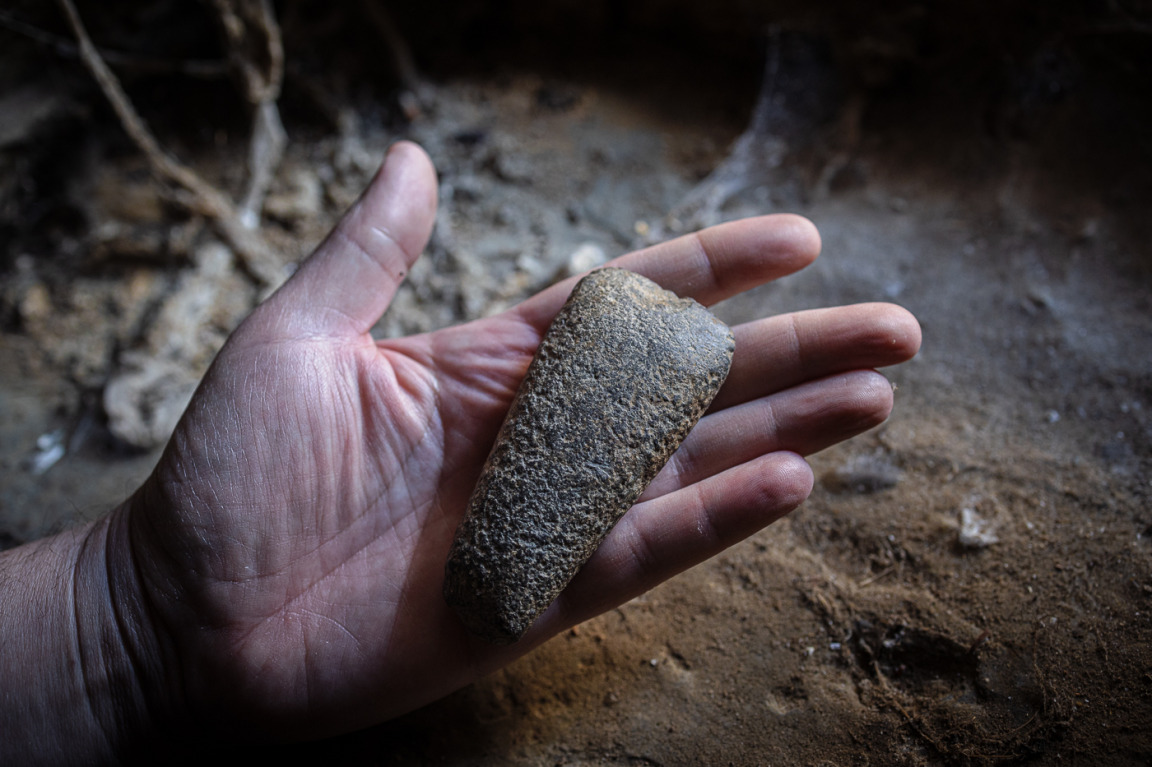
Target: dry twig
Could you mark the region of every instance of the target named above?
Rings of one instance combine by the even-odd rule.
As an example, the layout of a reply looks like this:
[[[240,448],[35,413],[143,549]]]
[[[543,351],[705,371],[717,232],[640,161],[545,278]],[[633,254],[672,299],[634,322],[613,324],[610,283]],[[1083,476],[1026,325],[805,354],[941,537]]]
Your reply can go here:
[[[282,271],[275,256],[257,230],[244,224],[236,207],[223,193],[163,149],[132,104],[116,76],[108,67],[90,38],[71,0],[58,0],[78,43],[81,60],[94,78],[116,113],[129,137],[144,154],[156,175],[185,193],[178,199],[191,210],[210,219],[220,234],[237,253],[252,276],[269,286],[277,285],[282,280]]]
[[[240,220],[246,227],[255,228],[258,224],[265,196],[284,153],[286,137],[276,103],[279,96],[283,77],[284,59],[281,32],[269,0],[211,0],[228,50],[230,65],[252,110],[252,128],[249,146],[249,167],[248,184],[240,205]]]

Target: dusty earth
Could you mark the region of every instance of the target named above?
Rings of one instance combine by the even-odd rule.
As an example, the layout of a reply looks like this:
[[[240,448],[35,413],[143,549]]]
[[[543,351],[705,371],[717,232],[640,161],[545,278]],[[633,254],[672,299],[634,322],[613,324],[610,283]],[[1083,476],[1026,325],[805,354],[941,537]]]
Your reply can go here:
[[[383,335],[423,331],[496,311],[564,276],[680,228],[772,211],[801,212],[820,226],[825,252],[810,269],[717,308],[732,324],[788,310],[862,301],[895,301],[917,314],[925,330],[922,354],[890,375],[897,407],[886,426],[811,458],[819,480],[811,499],[788,518],[646,595],[558,637],[511,667],[397,722],[289,753],[346,764],[862,764],[1147,764],[1152,754],[1152,147],[1148,5],[1117,3],[1095,14],[1006,17],[990,28],[893,3],[866,25],[798,19],[795,32],[761,34],[763,18],[725,52],[721,25],[698,27],[707,44],[642,12],[614,16],[596,3],[578,15],[575,43],[548,45],[546,15],[442,28],[400,13],[422,71],[418,89],[398,99],[395,79],[348,50],[300,46],[285,12],[289,66],[281,105],[290,143],[264,211],[263,229],[289,264],[308,252],[360,190],[393,139],[411,137],[429,149],[442,175],[443,210],[433,244],[377,331]],[[0,546],[12,546],[107,511],[149,472],[165,430],[219,344],[260,292],[203,223],[171,206],[79,65],[64,51],[6,28],[0,64]],[[235,188],[246,129],[225,81],[124,73],[130,94],[172,151],[222,187]],[[354,4],[318,19],[288,3],[328,41],[355,23]],[[18,2],[13,12],[63,36],[50,12]],[[777,51],[776,89],[758,99],[763,63]],[[107,23],[95,29],[111,48],[139,42]]]

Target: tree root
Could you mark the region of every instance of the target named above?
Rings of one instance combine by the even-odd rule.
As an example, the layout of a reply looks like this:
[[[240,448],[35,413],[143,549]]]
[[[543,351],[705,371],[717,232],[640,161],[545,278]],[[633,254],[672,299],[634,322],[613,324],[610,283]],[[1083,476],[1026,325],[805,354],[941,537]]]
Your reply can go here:
[[[273,288],[284,279],[284,270],[257,227],[259,206],[283,151],[284,136],[275,105],[282,68],[282,54],[271,55],[269,69],[275,75],[264,78],[262,88],[258,79],[246,80],[246,96],[258,98],[250,156],[249,190],[245,197],[246,207],[238,208],[226,195],[164,149],[134,107],[119,81],[92,42],[72,0],[58,0],[79,46],[79,55],[115,112],[128,136],[147,159],[155,176],[179,190],[174,198],[191,212],[205,216],[240,258],[246,271],[266,288]],[[266,15],[261,17],[267,30],[276,29],[267,0],[236,0],[246,5],[259,4]],[[268,32],[268,51],[280,51],[279,33]],[[214,0],[218,9],[228,5],[227,0]],[[246,73],[254,68],[245,65],[239,67]],[[233,62],[240,57],[233,49]],[[227,29],[230,19],[222,19]]]

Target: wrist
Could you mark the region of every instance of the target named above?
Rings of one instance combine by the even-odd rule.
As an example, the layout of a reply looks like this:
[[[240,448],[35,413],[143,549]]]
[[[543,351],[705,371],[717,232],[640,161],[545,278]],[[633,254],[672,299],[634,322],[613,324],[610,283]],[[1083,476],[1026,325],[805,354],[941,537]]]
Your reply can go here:
[[[112,757],[124,763],[152,760],[181,740],[177,731],[180,679],[171,644],[154,618],[141,579],[131,535],[130,520],[133,502],[132,498],[101,521],[89,527],[81,539],[74,564],[72,600],[76,658],[84,699]]]
[[[0,764],[57,764],[77,761],[80,754],[91,754],[94,761],[111,756],[110,748],[85,699],[74,622],[72,573],[88,527],[74,529],[0,554],[0,734]]]
[[[171,670],[177,667],[146,606],[129,539],[129,504],[125,504],[106,518],[0,554],[0,764],[64,764],[154,761],[161,742],[170,753],[182,739],[172,726],[177,720],[180,687]]]

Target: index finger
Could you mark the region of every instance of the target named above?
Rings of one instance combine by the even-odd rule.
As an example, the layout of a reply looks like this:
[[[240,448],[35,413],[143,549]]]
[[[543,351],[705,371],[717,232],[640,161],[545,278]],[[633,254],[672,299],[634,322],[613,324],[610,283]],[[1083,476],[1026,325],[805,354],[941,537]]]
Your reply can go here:
[[[627,269],[647,277],[680,296],[693,298],[705,305],[710,305],[757,286],[799,270],[811,263],[820,251],[820,237],[814,225],[803,217],[790,214],[774,214],[725,223],[622,256],[606,265]],[[582,274],[556,284],[520,304],[515,310],[523,320],[543,331],[564,303]]]

